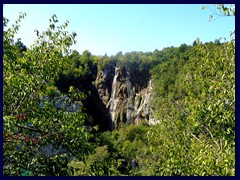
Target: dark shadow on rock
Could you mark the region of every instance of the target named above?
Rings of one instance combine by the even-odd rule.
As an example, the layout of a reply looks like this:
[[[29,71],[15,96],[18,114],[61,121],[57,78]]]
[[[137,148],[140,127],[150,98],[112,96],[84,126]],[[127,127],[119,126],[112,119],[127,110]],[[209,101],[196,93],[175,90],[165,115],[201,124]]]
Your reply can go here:
[[[106,107],[103,103],[96,88],[92,83],[95,79],[84,79],[84,77],[79,77],[77,78],[73,76],[66,76],[62,74],[59,79],[55,82],[56,87],[57,86],[61,93],[68,93],[69,87],[72,86],[79,89],[82,92],[87,95],[87,97],[83,102],[83,107],[84,107],[83,111],[89,116],[89,120],[84,123],[88,126],[100,125],[99,126],[99,130],[102,131],[106,131],[111,129],[111,122],[110,115]],[[108,86],[110,92],[111,90],[111,81],[113,77],[110,76],[108,81]],[[95,76],[96,78],[96,73]],[[90,94],[88,93],[91,92]]]
[[[99,125],[99,130],[102,131],[106,131],[111,129],[111,122],[110,115],[107,108],[106,107],[103,103],[98,93],[98,92],[97,88],[93,85],[91,83],[90,87],[91,95],[85,100],[83,104],[86,109],[86,113],[93,118],[92,126],[93,125]]]

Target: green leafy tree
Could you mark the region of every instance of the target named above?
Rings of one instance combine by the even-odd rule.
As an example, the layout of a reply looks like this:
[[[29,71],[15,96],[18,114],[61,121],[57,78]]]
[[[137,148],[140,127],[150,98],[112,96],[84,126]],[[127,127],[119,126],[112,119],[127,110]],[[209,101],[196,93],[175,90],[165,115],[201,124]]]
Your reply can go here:
[[[166,63],[161,63],[152,71],[154,79],[154,89],[156,93],[155,105],[160,124],[150,129],[147,135],[150,145],[150,151],[153,157],[161,154],[155,161],[150,159],[143,165],[144,169],[149,169],[148,174],[154,175],[158,174],[163,175],[235,175],[235,169],[235,93],[235,42],[233,38],[229,41],[221,44],[206,43],[202,44],[198,38],[196,45],[189,51],[179,49],[180,57],[175,54]],[[168,78],[168,74],[164,73],[164,68],[169,75],[174,77],[172,81],[162,81]],[[181,58],[186,59],[180,67],[175,65],[181,62]],[[171,72],[171,67],[176,67],[176,71]],[[218,5],[222,9],[226,6]],[[231,13],[235,10],[229,10]],[[177,62],[174,60],[177,56]],[[223,13],[226,14],[228,10]]]
[[[25,14],[22,14],[13,26],[7,28],[8,19],[3,18],[4,33],[3,34],[3,47],[4,51],[3,62],[3,90],[4,98],[3,117],[4,121],[3,134],[4,165],[3,170],[4,175],[24,175],[28,174],[35,175],[67,175],[69,171],[67,165],[69,160],[73,157],[82,158],[84,154],[91,150],[91,146],[87,140],[92,136],[85,130],[84,121],[88,118],[82,111],[80,107],[78,111],[72,112],[66,112],[64,109],[58,108],[50,100],[58,95],[61,99],[65,97],[64,93],[60,95],[58,90],[54,85],[55,82],[61,69],[61,59],[67,56],[70,51],[70,47],[75,41],[76,33],[69,34],[65,29],[68,27],[68,21],[58,27],[57,15],[53,15],[49,21],[49,28],[45,31],[41,33],[36,30],[37,39],[33,45],[24,52],[22,56],[19,56],[13,39],[18,30],[20,21],[24,18]],[[44,98],[50,99],[43,102]]]

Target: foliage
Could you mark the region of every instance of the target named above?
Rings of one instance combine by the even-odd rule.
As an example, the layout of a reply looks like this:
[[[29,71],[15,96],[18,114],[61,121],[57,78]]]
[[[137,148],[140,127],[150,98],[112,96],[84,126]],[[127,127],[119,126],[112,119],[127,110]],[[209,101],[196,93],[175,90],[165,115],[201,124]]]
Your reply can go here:
[[[62,65],[59,75],[59,79],[55,82],[56,86],[60,89],[61,92],[67,93],[69,89],[70,86],[72,86],[87,94],[89,89],[90,83],[96,79],[97,71],[97,67],[95,62],[95,57],[91,55],[92,54],[88,51],[84,51],[82,55],[80,55],[75,49],[69,56],[64,59],[60,60]]]
[[[93,153],[89,155],[85,158],[85,161],[79,161],[75,159],[69,163],[69,166],[73,167],[74,171],[74,176],[84,175],[87,176],[107,176],[118,175],[120,174],[118,170],[116,170],[117,165],[118,167],[118,162],[110,157],[110,153],[108,151],[107,146],[100,146],[95,149],[94,153]]]
[[[75,33],[69,34],[63,30],[68,27],[68,21],[62,25],[57,26],[58,21],[56,15],[51,16],[49,27],[46,31],[40,33],[36,30],[37,38],[35,44],[25,51],[18,51],[14,43],[13,39],[19,27],[18,23],[24,18],[25,14],[20,16],[19,20],[11,27],[6,30],[8,20],[4,17],[4,37],[3,35],[4,61],[3,78],[4,86],[3,90],[4,96],[4,102],[3,113],[4,125],[3,129],[4,167],[3,171],[5,175],[19,175],[24,171],[30,171],[32,175],[37,175],[41,174],[48,175],[65,175],[68,173],[67,164],[68,160],[73,156],[80,158],[87,152],[91,150],[91,145],[86,141],[90,138],[90,134],[85,130],[84,121],[88,118],[81,110],[70,113],[61,109],[57,109],[50,101],[46,101],[42,107],[41,102],[45,96],[51,98],[57,94],[58,90],[54,85],[60,71],[61,63],[61,59],[68,55],[70,46],[75,42]],[[64,97],[64,93],[59,96]],[[15,44],[21,45],[19,42]]]
[[[19,175],[23,176],[46,175],[102,176],[135,175],[153,176],[190,175],[196,176],[215,175],[235,175],[235,46],[234,31],[230,36],[231,40],[223,43],[224,39],[217,39],[213,42],[201,43],[200,39],[196,39],[192,45],[183,44],[178,47],[170,47],[145,53],[141,52],[118,53],[114,56],[94,56],[89,51],[85,51],[81,54],[77,51],[70,50],[71,45],[75,43],[76,34],[67,32],[68,21],[59,26],[57,16],[53,15],[49,21],[49,28],[41,33],[36,30],[37,39],[33,45],[28,48],[19,39],[14,43],[14,35],[18,32],[19,24],[26,14],[20,14],[19,18],[12,26],[8,26],[9,20],[3,17],[3,84],[4,102],[3,113],[4,124],[3,129],[3,138],[4,162],[3,171],[4,175]],[[149,79],[153,80],[153,97],[152,107],[160,123],[155,125],[148,126],[147,122],[142,122],[138,125],[123,125],[118,129],[102,132],[96,127],[86,126],[86,122],[97,121],[98,116],[90,117],[84,109],[90,110],[92,104],[85,105],[85,100],[90,97],[93,102],[96,97],[92,94],[96,93],[93,84],[100,71],[114,73],[115,65],[125,69],[123,76],[128,77],[137,91],[146,86]],[[224,5],[215,5],[220,14],[226,16],[235,15],[235,8]],[[74,110],[68,111],[68,106],[76,106]]]

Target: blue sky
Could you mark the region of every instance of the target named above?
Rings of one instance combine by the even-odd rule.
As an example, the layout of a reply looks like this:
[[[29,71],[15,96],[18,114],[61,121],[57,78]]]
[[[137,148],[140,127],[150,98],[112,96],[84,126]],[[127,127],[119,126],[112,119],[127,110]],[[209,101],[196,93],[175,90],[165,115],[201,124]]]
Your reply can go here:
[[[202,42],[206,42],[213,41],[218,38],[223,37],[229,38],[230,32],[235,29],[235,17],[221,17],[211,22],[207,21],[212,13],[209,9],[201,10],[202,4],[196,4],[191,5],[185,4],[178,5],[170,4],[141,4],[126,4],[116,5],[100,4],[96,5],[90,4],[47,4],[38,5],[34,4],[30,5],[24,4],[6,4],[3,8],[3,16],[9,19],[10,23],[17,19],[20,12],[26,12],[27,15],[21,24],[21,27],[16,38],[21,38],[23,43],[29,47],[37,39],[34,30],[37,29],[40,31],[47,29],[51,15],[56,14],[61,24],[67,20],[69,21],[69,32],[73,31],[77,33],[77,44],[72,47],[81,53],[85,50],[89,50],[93,55],[114,55],[121,50],[124,53],[132,51],[139,51],[148,52],[156,49],[160,50],[165,47],[173,46],[177,47],[184,43],[191,45],[195,39],[199,37]]]

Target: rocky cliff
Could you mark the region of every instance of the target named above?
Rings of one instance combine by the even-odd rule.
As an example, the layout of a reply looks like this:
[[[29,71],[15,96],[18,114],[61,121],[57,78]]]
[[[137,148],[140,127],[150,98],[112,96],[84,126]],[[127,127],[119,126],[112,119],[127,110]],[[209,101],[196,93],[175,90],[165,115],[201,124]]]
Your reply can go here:
[[[98,92],[100,99],[106,108],[109,118],[109,128],[112,130],[121,126],[123,123],[128,124],[134,123],[135,124],[139,124],[141,120],[146,120],[150,124],[155,124],[158,120],[154,116],[153,112],[151,108],[150,103],[152,96],[152,81],[150,77],[148,78],[147,82],[143,82],[144,80],[141,81],[140,77],[136,77],[136,76],[130,69],[125,67],[126,66],[120,67],[115,66],[115,69],[109,68],[99,71],[97,77],[95,81],[95,86]]]

